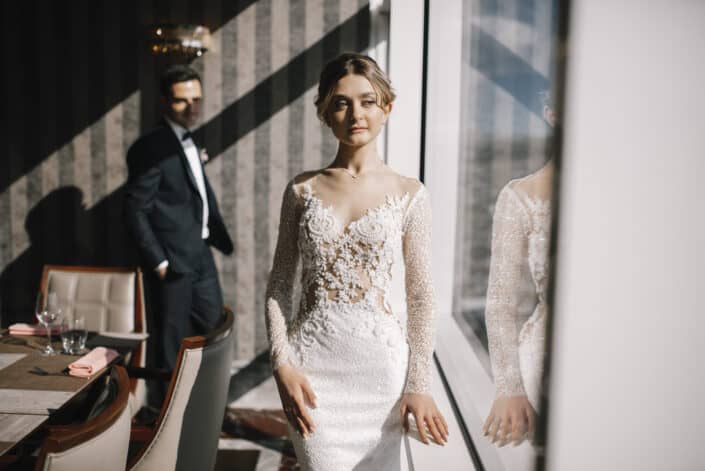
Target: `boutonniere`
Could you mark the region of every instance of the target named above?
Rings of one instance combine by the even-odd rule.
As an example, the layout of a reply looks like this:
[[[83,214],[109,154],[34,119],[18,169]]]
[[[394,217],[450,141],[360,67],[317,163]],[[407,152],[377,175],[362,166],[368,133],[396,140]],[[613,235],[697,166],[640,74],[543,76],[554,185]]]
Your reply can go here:
[[[204,148],[203,147],[200,151],[199,155],[201,163],[204,164],[209,160],[209,156],[207,150]]]

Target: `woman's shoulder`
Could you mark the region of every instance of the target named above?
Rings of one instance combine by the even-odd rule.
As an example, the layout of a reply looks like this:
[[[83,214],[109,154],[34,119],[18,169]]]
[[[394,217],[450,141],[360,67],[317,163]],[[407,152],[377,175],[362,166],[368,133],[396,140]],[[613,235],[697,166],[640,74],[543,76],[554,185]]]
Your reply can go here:
[[[510,190],[517,194],[533,200],[547,201],[551,199],[552,185],[552,173],[550,173],[548,166],[545,166],[535,172],[523,177],[512,180],[505,185],[503,191]]]
[[[385,178],[387,181],[387,186],[389,189],[389,193],[400,195],[404,195],[407,194],[413,197],[421,191],[425,190],[425,187],[421,181],[416,178],[404,176],[398,173],[389,167],[386,167],[386,173]]]
[[[305,171],[297,175],[288,182],[287,187],[287,192],[292,192],[296,197],[300,197],[304,192],[305,188],[311,184],[313,179],[321,173],[322,169],[318,169],[320,170]]]

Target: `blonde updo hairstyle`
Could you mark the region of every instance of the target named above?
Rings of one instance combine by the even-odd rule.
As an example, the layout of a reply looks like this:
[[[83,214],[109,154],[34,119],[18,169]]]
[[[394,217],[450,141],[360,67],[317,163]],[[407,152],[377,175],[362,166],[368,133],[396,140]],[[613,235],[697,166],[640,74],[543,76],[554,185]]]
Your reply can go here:
[[[315,100],[315,105],[317,109],[317,116],[322,123],[328,125],[328,113],[336,84],[343,77],[354,74],[364,76],[370,83],[375,91],[377,99],[377,105],[383,107],[393,102],[396,96],[392,88],[390,80],[371,57],[361,54],[348,52],[342,54],[326,64],[320,75],[317,96]]]

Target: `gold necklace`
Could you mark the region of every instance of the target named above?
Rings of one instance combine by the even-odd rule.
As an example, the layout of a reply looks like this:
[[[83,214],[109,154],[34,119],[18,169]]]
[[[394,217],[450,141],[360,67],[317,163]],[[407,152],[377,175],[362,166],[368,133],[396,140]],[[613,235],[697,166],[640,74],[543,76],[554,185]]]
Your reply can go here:
[[[354,180],[355,180],[362,174],[362,170],[357,174],[354,173],[348,169],[344,167],[336,167],[342,170],[347,174]],[[378,165],[374,167],[375,169],[379,167],[381,165]],[[366,170],[366,173],[372,170],[373,169],[368,169],[370,170]]]
[[[353,179],[357,179],[358,177],[358,175],[351,172],[349,169],[341,167],[342,170],[346,173]]]

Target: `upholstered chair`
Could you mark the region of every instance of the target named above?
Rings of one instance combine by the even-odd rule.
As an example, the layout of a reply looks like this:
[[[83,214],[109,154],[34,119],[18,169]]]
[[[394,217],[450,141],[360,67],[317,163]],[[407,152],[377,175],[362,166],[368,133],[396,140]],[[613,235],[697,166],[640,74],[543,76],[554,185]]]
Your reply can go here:
[[[56,293],[64,315],[68,316],[81,315],[86,318],[86,329],[109,335],[114,335],[134,333],[146,333],[145,308],[142,274],[139,269],[116,267],[70,266],[44,265],[41,283],[41,290],[44,295],[50,291]],[[131,384],[131,409],[135,414],[145,402],[146,396],[145,380],[132,379]],[[139,348],[132,353],[130,365],[134,367],[145,367],[146,341],[142,341]]]
[[[218,442],[225,412],[232,359],[233,313],[228,308],[224,308],[220,321],[213,331],[205,336],[188,337],[182,341],[175,368],[171,375],[168,392],[154,428],[133,427],[132,441],[145,443],[129,461],[128,468],[133,471],[192,470],[210,470],[214,468],[218,447]]]
[[[131,416],[129,401],[130,383],[125,369],[119,366],[113,366],[110,375],[110,383],[107,387],[112,389],[108,397],[115,398],[103,406],[97,414],[82,424],[49,428],[49,432],[42,444],[35,467],[35,471],[73,471],[82,470],[123,471],[126,466],[130,436]]]

